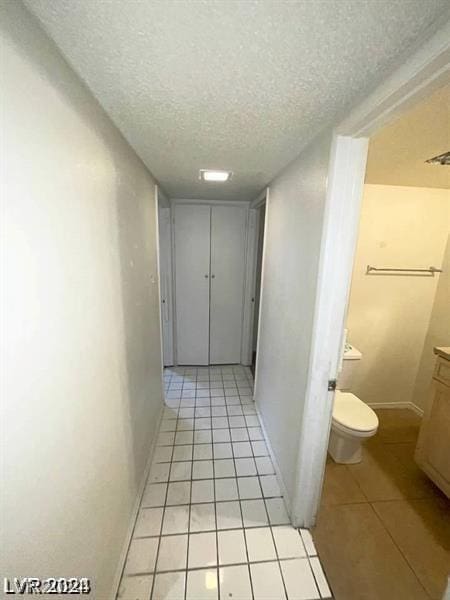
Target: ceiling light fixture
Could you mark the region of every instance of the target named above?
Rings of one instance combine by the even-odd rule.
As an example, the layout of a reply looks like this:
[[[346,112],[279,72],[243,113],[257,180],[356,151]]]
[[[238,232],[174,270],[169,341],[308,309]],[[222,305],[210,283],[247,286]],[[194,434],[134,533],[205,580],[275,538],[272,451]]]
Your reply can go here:
[[[199,174],[200,179],[207,182],[226,182],[230,180],[232,175],[232,171],[214,170],[204,169],[200,169]]]

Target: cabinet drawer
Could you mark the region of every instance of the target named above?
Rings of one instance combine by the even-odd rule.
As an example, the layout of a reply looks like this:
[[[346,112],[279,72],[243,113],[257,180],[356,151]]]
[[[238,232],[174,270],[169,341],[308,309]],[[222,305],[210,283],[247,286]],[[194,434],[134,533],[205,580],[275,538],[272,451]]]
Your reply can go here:
[[[450,386],[450,361],[447,360],[441,357],[439,357],[436,363],[434,375],[434,378],[448,386]]]

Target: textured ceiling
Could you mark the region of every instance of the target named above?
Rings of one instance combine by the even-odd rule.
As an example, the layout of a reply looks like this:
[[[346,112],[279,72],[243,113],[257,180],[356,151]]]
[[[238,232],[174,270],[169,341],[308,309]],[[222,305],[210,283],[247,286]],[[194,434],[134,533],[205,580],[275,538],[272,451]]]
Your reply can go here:
[[[450,151],[450,86],[445,86],[404,114],[397,120],[383,128],[370,139],[366,178],[366,183],[423,187],[450,188],[450,167],[426,163],[427,159]]]
[[[253,1],[77,0],[24,0],[67,58],[171,197],[251,199],[322,129],[333,122],[344,110],[375,86],[398,62],[401,56],[442,24],[448,0],[306,0],[292,1],[270,0]],[[198,181],[198,168],[231,169],[234,173],[233,181],[223,186]]]

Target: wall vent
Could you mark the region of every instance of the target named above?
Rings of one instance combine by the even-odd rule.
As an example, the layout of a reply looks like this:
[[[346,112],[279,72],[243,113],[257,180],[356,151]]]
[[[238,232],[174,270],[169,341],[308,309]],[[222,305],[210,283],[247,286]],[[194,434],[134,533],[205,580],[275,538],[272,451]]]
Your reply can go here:
[[[446,165],[450,165],[450,151],[437,156],[436,156],[425,161],[426,163],[435,164]]]

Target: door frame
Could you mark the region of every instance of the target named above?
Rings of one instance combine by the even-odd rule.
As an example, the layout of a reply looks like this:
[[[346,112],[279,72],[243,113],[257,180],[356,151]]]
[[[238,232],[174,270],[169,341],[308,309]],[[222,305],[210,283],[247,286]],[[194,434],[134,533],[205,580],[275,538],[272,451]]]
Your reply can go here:
[[[259,210],[266,202],[268,191],[267,187],[255,200],[250,203],[248,213],[247,239],[245,281],[243,323],[242,329],[243,333],[242,338],[241,361],[242,365],[251,366],[253,357],[253,344],[255,301],[257,266],[257,257],[258,241],[260,222],[260,215]]]
[[[174,340],[173,335],[173,314],[172,291],[173,284],[172,279],[172,258],[171,227],[170,204],[164,193],[158,184],[155,184],[155,211],[156,233],[157,271],[160,324],[160,336],[161,354],[162,376],[165,367],[164,354],[164,334],[162,296],[162,279],[165,275],[162,263],[161,258],[166,252],[167,261],[165,265],[169,272],[167,279],[167,296],[169,300],[167,308],[169,312],[169,319],[171,323],[169,338],[171,345],[169,352],[173,361]],[[165,252],[162,252],[161,244],[164,243],[160,236],[161,216],[161,210],[169,209],[169,222],[168,226],[169,232],[169,245],[166,244]]]
[[[174,327],[173,316],[172,277],[172,244],[171,239],[172,235],[171,224],[171,214],[170,207],[160,206],[159,211],[161,233],[160,236],[160,247],[161,275],[160,273],[162,325],[164,340],[163,350],[164,362],[164,366],[173,366],[174,362],[174,336],[173,331]]]
[[[172,246],[172,222],[170,206],[169,202],[160,189],[156,185],[157,197],[158,227],[158,257],[159,279],[159,295],[160,299],[162,347],[163,367],[174,365],[174,322],[173,299]],[[166,324],[166,335],[164,322],[165,314],[167,315]],[[163,230],[165,235],[160,235]]]
[[[320,502],[331,422],[334,392],[328,392],[328,381],[336,378],[342,350],[342,344],[359,223],[360,207],[364,182],[369,136],[450,80],[450,21],[443,27],[357,107],[334,131],[329,166],[329,173],[317,283],[317,290],[307,385],[302,423],[299,439],[295,492],[291,509],[291,518],[294,525],[310,527],[314,525]]]

